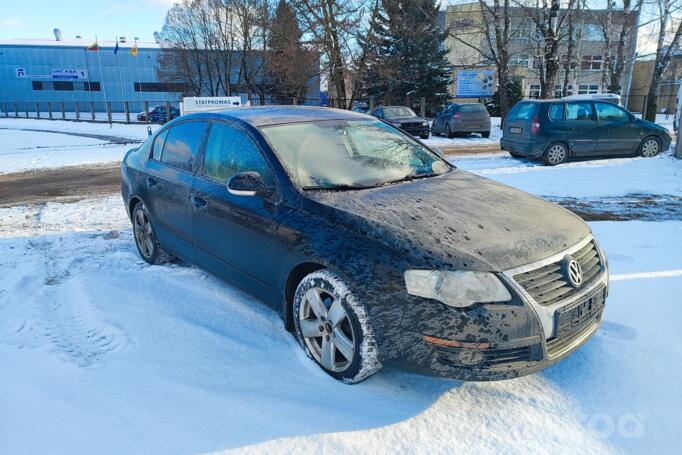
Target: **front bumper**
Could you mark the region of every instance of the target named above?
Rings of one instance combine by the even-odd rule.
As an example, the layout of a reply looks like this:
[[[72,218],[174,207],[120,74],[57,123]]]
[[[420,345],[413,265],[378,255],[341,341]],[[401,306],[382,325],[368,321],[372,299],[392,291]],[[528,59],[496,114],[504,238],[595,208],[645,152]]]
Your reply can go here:
[[[403,320],[412,322],[401,335],[397,355],[393,362],[405,368],[454,379],[482,381],[508,379],[536,372],[556,363],[574,352],[595,334],[601,321],[608,290],[608,274],[606,260],[600,250],[595,246],[600,258],[600,271],[585,287],[554,303],[541,305],[513,279],[521,272],[552,264],[567,255],[575,254],[595,240],[589,237],[582,242],[543,261],[504,272],[500,277],[516,297],[509,304],[479,305],[463,310],[451,308],[434,301],[427,302],[436,307],[431,314],[423,314],[425,306],[414,305],[413,315],[406,314]]]
[[[427,126],[413,127],[401,127],[402,130],[409,134],[413,136],[428,136],[430,133],[430,129],[428,125]]]

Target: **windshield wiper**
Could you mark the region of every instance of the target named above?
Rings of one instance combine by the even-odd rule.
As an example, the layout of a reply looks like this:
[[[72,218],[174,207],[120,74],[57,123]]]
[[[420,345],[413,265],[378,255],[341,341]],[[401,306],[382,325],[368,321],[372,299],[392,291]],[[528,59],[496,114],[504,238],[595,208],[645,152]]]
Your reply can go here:
[[[305,190],[312,190],[335,191],[359,190],[375,188],[379,185],[354,185],[338,184],[340,185],[326,186],[303,186],[302,189]]]
[[[416,174],[409,174],[400,178],[383,182],[379,185],[388,185],[407,181],[411,181],[419,179],[437,176],[442,174],[430,172],[432,173]]]

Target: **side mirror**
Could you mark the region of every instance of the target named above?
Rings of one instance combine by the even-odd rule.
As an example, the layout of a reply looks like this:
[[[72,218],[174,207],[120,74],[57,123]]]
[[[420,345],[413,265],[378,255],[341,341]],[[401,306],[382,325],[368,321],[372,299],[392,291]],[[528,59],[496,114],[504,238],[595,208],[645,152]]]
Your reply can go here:
[[[233,175],[228,181],[227,188],[231,194],[241,196],[255,196],[260,193],[266,188],[263,180],[259,173],[254,171],[250,171]]]

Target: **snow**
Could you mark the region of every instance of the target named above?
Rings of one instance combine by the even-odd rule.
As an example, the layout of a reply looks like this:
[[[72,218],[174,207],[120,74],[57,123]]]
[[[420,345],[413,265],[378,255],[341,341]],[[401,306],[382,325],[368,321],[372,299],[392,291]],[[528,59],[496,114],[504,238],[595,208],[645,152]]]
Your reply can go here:
[[[500,117],[491,117],[491,133],[489,138],[484,138],[477,134],[471,134],[463,137],[459,137],[450,139],[443,136],[437,136],[431,135],[429,139],[421,141],[428,145],[428,146],[438,148],[444,148],[453,146],[472,145],[499,146],[500,140],[502,136],[502,131],[500,128]]]
[[[114,145],[97,139],[53,133],[0,129],[0,174],[30,170],[76,165],[94,164],[119,162],[132,145]]]
[[[107,123],[79,122],[64,120],[30,119],[8,117],[10,118],[0,118],[0,135],[4,135],[6,129],[28,129],[47,130],[66,133],[79,133],[94,134],[127,138],[133,141],[144,141],[148,137],[147,126],[143,124],[125,124],[113,123],[111,126]],[[161,125],[151,125],[153,132]]]

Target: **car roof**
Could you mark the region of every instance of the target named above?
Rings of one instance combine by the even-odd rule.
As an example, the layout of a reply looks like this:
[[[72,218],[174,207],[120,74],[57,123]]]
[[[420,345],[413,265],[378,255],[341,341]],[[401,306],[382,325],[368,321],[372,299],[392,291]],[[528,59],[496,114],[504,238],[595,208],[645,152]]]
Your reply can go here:
[[[356,112],[338,109],[309,106],[279,106],[264,106],[233,108],[202,113],[191,114],[185,117],[202,118],[233,119],[240,120],[255,127],[292,123],[309,122],[323,120],[366,120],[375,118]]]

